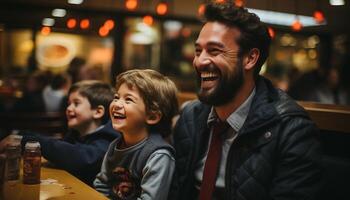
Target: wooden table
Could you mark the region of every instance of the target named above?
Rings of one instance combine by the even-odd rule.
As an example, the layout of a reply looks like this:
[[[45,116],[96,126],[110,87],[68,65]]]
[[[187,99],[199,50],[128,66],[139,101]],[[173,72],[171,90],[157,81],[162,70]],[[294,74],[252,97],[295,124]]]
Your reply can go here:
[[[64,170],[42,167],[41,170],[41,184],[31,185],[27,185],[23,184],[21,180],[13,182],[5,182],[3,190],[3,199],[6,200],[90,200],[106,200],[107,198],[75,177]]]

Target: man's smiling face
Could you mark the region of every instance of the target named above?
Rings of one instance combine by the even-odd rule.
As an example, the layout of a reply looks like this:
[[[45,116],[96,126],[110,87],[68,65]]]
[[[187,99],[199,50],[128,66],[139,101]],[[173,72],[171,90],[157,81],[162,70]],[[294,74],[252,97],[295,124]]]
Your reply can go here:
[[[236,28],[229,27],[219,22],[208,22],[203,27],[195,44],[196,51],[194,60],[193,61],[193,65],[196,69],[200,85],[198,93],[199,99],[205,103],[216,106],[225,104],[232,100],[242,85],[244,77],[242,59],[238,57],[239,47],[236,41],[240,34],[240,31]]]

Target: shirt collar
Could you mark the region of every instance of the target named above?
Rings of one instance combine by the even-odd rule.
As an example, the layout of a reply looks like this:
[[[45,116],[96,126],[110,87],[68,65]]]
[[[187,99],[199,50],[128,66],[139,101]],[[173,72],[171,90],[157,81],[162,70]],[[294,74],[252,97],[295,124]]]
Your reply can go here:
[[[232,113],[230,115],[226,120],[231,127],[236,131],[234,132],[238,132],[243,125],[248,115],[251,105],[252,101],[256,91],[255,87],[247,99]],[[213,122],[217,120],[219,118],[218,117],[215,111],[214,107],[212,107],[208,117],[207,123],[209,127],[213,124]]]

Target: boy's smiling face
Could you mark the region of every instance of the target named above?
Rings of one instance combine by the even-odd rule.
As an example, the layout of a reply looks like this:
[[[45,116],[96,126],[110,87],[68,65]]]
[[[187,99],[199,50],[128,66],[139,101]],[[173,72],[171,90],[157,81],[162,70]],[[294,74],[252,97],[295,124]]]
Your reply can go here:
[[[110,114],[113,126],[114,129],[128,135],[134,135],[147,134],[147,118],[146,109],[144,101],[136,87],[128,87],[124,82],[120,87],[116,93],[114,99],[110,105]]]
[[[81,95],[78,91],[74,91],[76,92],[73,92],[69,95],[68,104],[66,111],[66,114],[68,123],[68,127],[79,131],[81,134],[88,130],[91,125],[94,121],[94,115],[95,109],[92,109],[89,100],[85,97]]]

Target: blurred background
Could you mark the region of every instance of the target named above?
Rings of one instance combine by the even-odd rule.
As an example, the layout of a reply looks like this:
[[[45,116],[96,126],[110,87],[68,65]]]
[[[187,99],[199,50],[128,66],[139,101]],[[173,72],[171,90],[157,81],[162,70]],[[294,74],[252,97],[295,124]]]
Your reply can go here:
[[[196,88],[195,76],[192,61],[194,54],[194,44],[201,27],[200,17],[203,12],[203,5],[206,1],[194,0],[42,0],[0,0],[0,111],[58,111],[65,107],[59,103],[64,97],[71,83],[85,79],[99,79],[113,84],[117,74],[128,69],[139,68],[151,68],[157,70],[170,77],[175,81],[181,92],[195,92]],[[269,58],[262,68],[261,74],[271,79],[276,86],[286,91],[295,99],[331,104],[350,105],[350,82],[348,77],[350,73],[350,2],[346,0],[237,0],[231,2],[244,7],[257,14],[268,26],[270,35],[273,39]]]

